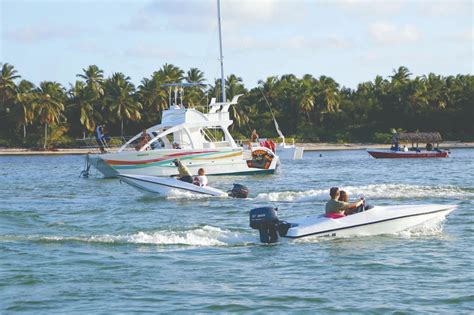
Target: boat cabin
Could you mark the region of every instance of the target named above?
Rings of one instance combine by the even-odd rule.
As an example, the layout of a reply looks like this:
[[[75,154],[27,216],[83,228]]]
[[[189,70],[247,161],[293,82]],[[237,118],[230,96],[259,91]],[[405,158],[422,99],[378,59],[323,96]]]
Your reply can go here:
[[[161,123],[146,129],[132,138],[119,149],[117,152],[133,150],[139,151],[167,149],[186,149],[190,150],[199,149],[234,148],[239,148],[230,133],[228,129],[233,122],[230,118],[229,113],[230,106],[237,104],[238,98],[242,95],[237,95],[229,102],[217,103],[213,97],[207,107],[207,114],[192,108],[188,108],[183,105],[182,101],[184,93],[183,86],[193,86],[201,84],[181,83],[165,84],[170,88],[170,102],[172,102],[168,109],[163,111]],[[171,88],[174,88],[174,100],[171,96]]]

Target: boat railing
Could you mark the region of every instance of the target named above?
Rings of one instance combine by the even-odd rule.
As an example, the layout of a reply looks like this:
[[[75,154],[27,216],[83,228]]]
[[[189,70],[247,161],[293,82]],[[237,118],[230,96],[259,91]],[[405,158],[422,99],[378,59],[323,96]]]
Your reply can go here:
[[[117,137],[109,137],[103,140],[100,146],[95,137],[92,137],[76,139],[79,143],[80,142],[84,144],[79,148],[88,149],[92,153],[100,154],[105,153],[109,153],[118,151],[121,146],[128,141],[132,137],[126,136],[121,136]]]

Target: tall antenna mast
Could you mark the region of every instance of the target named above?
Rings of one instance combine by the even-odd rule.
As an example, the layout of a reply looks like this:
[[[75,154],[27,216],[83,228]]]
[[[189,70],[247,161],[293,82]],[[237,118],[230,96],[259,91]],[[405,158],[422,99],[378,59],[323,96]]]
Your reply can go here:
[[[224,71],[223,63],[222,36],[221,25],[220,6],[220,0],[217,0],[218,21],[219,33],[220,56],[221,74],[221,82],[222,98],[222,102],[226,102],[225,84]]]

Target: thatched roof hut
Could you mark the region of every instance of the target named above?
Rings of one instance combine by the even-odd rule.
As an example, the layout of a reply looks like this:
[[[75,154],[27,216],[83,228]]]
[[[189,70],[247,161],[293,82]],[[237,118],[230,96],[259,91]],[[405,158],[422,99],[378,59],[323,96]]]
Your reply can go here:
[[[438,143],[443,141],[441,136],[439,132],[414,132],[410,133],[406,132],[401,132],[396,134],[395,134],[392,139],[393,142],[403,142],[420,143],[418,142],[425,143]]]

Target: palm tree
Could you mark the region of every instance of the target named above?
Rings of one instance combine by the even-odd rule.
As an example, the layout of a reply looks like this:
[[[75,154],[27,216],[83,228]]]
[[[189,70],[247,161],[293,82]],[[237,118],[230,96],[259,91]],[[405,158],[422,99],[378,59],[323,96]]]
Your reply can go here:
[[[278,91],[277,87],[278,81],[278,77],[274,76],[269,76],[265,81],[261,80],[258,81],[258,84],[263,91],[265,95],[265,96],[270,102],[278,96]]]
[[[397,69],[399,70],[393,70],[393,74],[394,73],[391,77],[392,81],[392,83],[398,84],[396,83],[401,84],[408,83],[410,79],[411,74],[407,68],[403,66],[401,66]]]
[[[187,104],[191,107],[195,107],[199,105],[205,96],[204,89],[205,85],[203,84],[199,86],[193,86],[187,89],[187,92],[185,96]],[[187,73],[185,80],[189,83],[203,83],[205,80],[205,76],[203,72],[196,68],[191,68]]]
[[[15,108],[17,125],[23,127],[23,138],[26,138],[26,126],[32,122],[34,118],[33,95],[34,84],[26,80],[22,80],[19,84],[17,89],[16,98],[16,104]]]
[[[84,82],[76,81],[75,85],[71,87],[70,94],[72,104],[80,111],[80,122],[83,128],[83,137],[85,138],[86,131],[93,131],[97,121],[101,119],[99,112],[99,106],[103,105],[104,99],[104,78],[103,71],[97,65],[91,65],[83,70],[83,74],[78,74],[75,76],[84,80]]]
[[[339,111],[340,99],[339,88],[339,84],[333,79],[329,77],[325,76],[320,76],[316,89],[317,89],[317,96],[320,106],[325,109],[326,112],[334,112]]]
[[[174,65],[165,63],[162,67],[158,72],[162,79],[163,79],[163,83],[176,83],[181,82],[184,78],[184,71]]]
[[[44,144],[44,149],[48,148],[47,147],[48,129],[48,125],[59,123],[63,113],[65,96],[63,87],[59,83],[55,82],[44,81],[40,83],[39,87],[34,90],[33,107],[37,113],[41,123],[43,123],[45,127]]]
[[[76,77],[83,79],[86,83],[87,87],[90,91],[91,96],[95,98],[101,97],[104,93],[102,85],[104,81],[103,70],[99,69],[96,65],[90,65],[87,69],[83,69],[84,74],[77,74]]]
[[[187,73],[186,77],[185,78],[186,81],[192,83],[201,83],[205,81],[205,76],[204,72],[203,72],[197,68],[191,68]]]
[[[73,112],[76,119],[78,115],[79,121],[82,127],[83,138],[85,139],[86,131],[93,132],[97,121],[100,121],[101,117],[96,105],[98,100],[93,94],[92,90],[87,86],[85,82],[77,80],[74,85],[71,86],[68,92],[69,99],[69,103],[73,108]]]
[[[1,69],[0,78],[0,93],[2,104],[0,110],[4,110],[8,112],[15,99],[16,89],[15,80],[21,77],[19,74],[18,76],[16,71],[13,66],[7,63],[3,64],[3,66],[0,62]]]
[[[156,71],[150,79],[146,78],[142,79],[141,84],[138,88],[138,93],[140,97],[141,102],[145,108],[159,112],[167,108],[167,95],[166,90],[162,87],[162,83],[160,75]]]
[[[105,98],[108,110],[113,116],[121,121],[121,135],[123,138],[123,124],[125,119],[135,121],[137,121],[141,119],[140,109],[142,109],[141,103],[135,99],[134,95],[135,89],[134,85],[130,81],[130,77],[126,76],[122,73],[113,73],[112,77],[106,80],[105,85]]]
[[[315,103],[315,83],[318,81],[308,74],[303,77],[303,79],[299,81],[298,87],[299,101],[299,110],[307,115],[308,121],[311,124],[309,113],[314,109]]]
[[[427,94],[428,102],[432,109],[445,109],[449,101],[448,89],[446,81],[442,79],[440,75],[435,75],[434,73],[430,73],[428,76],[424,75],[421,77],[421,81],[425,84]]]
[[[242,78],[232,74],[227,77],[226,84],[226,96],[230,99],[239,94],[246,94],[247,92],[242,82]],[[237,105],[230,106],[230,113],[233,118],[236,122],[236,125],[240,127],[243,123],[248,123],[249,118],[245,110],[240,105],[236,104]]]

